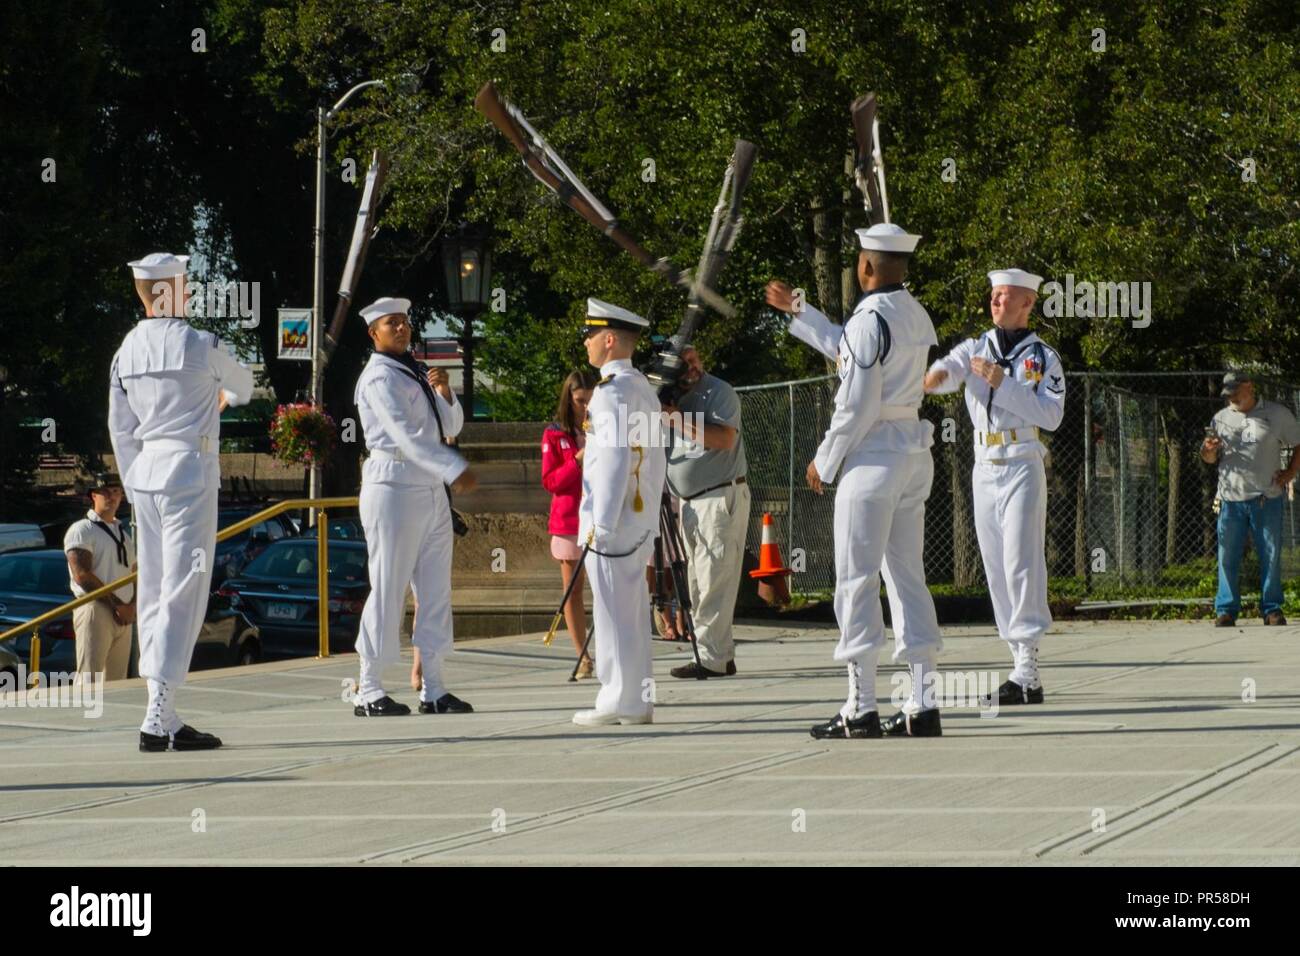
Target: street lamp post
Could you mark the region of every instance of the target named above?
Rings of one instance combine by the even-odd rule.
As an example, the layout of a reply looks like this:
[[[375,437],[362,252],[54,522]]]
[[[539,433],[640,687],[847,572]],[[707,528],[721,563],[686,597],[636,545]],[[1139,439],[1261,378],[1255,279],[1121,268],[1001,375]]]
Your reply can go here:
[[[441,249],[449,310],[463,321],[460,343],[463,359],[463,382],[461,399],[467,420],[472,420],[474,414],[473,327],[475,318],[484,311],[490,294],[491,256],[485,239],[482,233],[463,224],[457,231],[443,239]]]
[[[312,350],[311,375],[311,399],[314,406],[320,410],[323,405],[323,363],[324,253],[325,190],[327,141],[327,124],[333,120],[351,97],[367,87],[388,85],[384,80],[371,80],[357,84],[350,89],[327,111],[322,103],[317,111],[316,202],[314,236],[314,272],[311,346]],[[313,462],[310,473],[309,496],[314,499],[321,496],[321,469],[319,463]]]

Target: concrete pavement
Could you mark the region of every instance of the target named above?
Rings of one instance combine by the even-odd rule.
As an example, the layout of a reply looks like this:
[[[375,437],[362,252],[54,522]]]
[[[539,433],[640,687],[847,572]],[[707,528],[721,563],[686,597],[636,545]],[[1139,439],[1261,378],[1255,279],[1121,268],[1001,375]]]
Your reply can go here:
[[[705,682],[673,681],[666,671],[689,657],[689,648],[655,641],[658,710],[654,725],[590,729],[571,724],[572,711],[592,705],[594,683],[569,684],[565,634],[548,650],[534,636],[463,642],[448,666],[449,686],[479,710],[473,715],[358,720],[340,697],[343,679],[356,674],[353,656],[196,673],[180,694],[180,712],[191,724],[224,737],[226,747],[209,754],[140,754],[135,748],[145,691],[134,681],[107,689],[102,718],[86,720],[79,709],[0,706],[0,862],[27,864],[509,864],[554,863],[1029,864],[1298,864],[1300,855],[1300,627],[1267,628],[1253,622],[1228,630],[1187,622],[1066,622],[1056,625],[1042,651],[1047,704],[982,717],[975,707],[945,709],[941,740],[814,741],[807,727],[834,714],[845,692],[844,671],[830,660],[835,634],[827,628],[744,625],[738,631],[737,677]],[[1008,656],[990,626],[947,627],[941,666],[950,673],[1008,672]],[[885,665],[877,682],[882,714],[888,714],[896,667]],[[409,657],[390,675],[395,697],[414,703],[406,678]]]

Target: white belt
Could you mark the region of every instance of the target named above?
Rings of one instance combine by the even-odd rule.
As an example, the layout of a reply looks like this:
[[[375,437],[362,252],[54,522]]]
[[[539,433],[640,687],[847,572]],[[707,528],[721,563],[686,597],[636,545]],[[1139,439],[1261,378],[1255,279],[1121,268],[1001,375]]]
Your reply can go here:
[[[184,439],[167,439],[145,440],[142,444],[142,451],[147,452],[189,452],[208,453],[213,450],[214,441],[209,436],[203,436],[192,440]]]
[[[985,432],[979,431],[975,432],[976,444],[988,447],[994,447],[1039,440],[1039,430],[1035,425],[997,432]]]
[[[916,407],[912,406],[888,405],[882,405],[877,416],[877,421],[904,420],[918,420],[918,411]]]
[[[399,462],[404,462],[407,460],[400,450],[394,451],[389,451],[381,449],[373,449],[368,452],[368,457],[372,459]]]

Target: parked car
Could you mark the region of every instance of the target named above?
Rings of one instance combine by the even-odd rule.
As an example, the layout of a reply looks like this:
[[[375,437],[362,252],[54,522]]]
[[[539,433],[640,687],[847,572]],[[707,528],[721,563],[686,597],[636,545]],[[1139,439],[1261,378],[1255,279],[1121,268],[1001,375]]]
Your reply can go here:
[[[4,631],[47,612],[73,599],[66,555],[60,549],[41,549],[0,554],[0,631]],[[41,652],[40,667],[42,671],[72,671],[75,667],[75,636],[70,612],[40,628]],[[31,632],[25,632],[5,643],[26,665],[29,660]]]
[[[22,659],[12,649],[9,642],[0,643],[0,675],[8,675],[9,681],[0,681],[0,689],[6,686],[17,689],[17,683],[19,667]]]
[[[57,548],[0,554],[0,632],[9,629],[72,600],[66,554]],[[232,607],[228,599],[213,594],[192,658],[191,669],[257,662],[261,655],[260,636],[257,628],[241,610]],[[70,612],[41,627],[41,671],[74,671],[76,663],[75,636]],[[26,666],[30,659],[30,631],[2,644]]]
[[[45,535],[40,526],[35,524],[6,523],[0,525],[0,554],[18,550],[45,548],[46,543]]]
[[[243,532],[217,544],[211,588],[215,591],[227,580],[238,575],[246,565],[272,543],[298,534],[297,526],[284,513],[263,520]],[[262,507],[220,507],[218,513],[218,529],[226,528],[257,513]]]
[[[329,528],[328,539],[332,541],[337,540],[365,541],[364,529],[359,517],[349,516],[336,518],[329,518],[328,522]],[[303,530],[301,536],[305,538],[315,539],[317,534],[317,526],[314,525]]]
[[[230,599],[233,607],[240,610],[259,628],[264,656],[306,656],[318,652],[317,543],[313,540],[296,538],[273,543],[246,566],[240,576],[226,582],[218,593]],[[354,644],[364,603],[370,591],[365,542],[338,540],[329,544],[328,597],[329,644],[332,651],[350,651]]]

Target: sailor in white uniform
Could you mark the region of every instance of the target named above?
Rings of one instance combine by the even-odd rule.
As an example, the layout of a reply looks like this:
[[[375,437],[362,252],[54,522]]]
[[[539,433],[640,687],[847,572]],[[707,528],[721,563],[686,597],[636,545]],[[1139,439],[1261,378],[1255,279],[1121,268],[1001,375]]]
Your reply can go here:
[[[908,261],[920,237],[885,222],[859,231],[858,282],[864,291],[843,327],[835,324],[817,309],[796,301],[789,286],[776,281],[767,286],[767,303],[793,315],[788,331],[836,361],[840,383],[830,424],[806,475],[809,486],[820,495],[824,483],[835,481],[834,541],[836,564],[835,613],[842,633],[833,658],[847,666],[849,681],[848,699],[835,717],[810,729],[815,738],[941,735],[936,686],[936,659],[942,645],[933,602],[925,581],[922,557],[925,503],[931,491],[933,425],[918,417],[928,350],[937,342],[930,316],[903,285]],[[879,595],[882,572],[886,585],[895,635],[894,660],[909,665],[912,692],[900,712],[882,721],[878,717],[875,686],[878,656],[885,637]]]
[[[599,369],[602,377],[589,402],[578,538],[590,547],[585,565],[593,593],[596,676],[601,685],[593,709],[576,712],[572,722],[586,726],[652,723],[654,706],[650,605],[643,572],[657,536],[666,468],[665,438],[659,399],[646,377],[632,366],[631,360],[640,331],[649,325],[647,320],[623,308],[590,298],[584,333],[589,363]]]
[[[221,739],[188,727],[175,712],[175,694],[184,682],[208,605],[216,543],[219,470],[219,420],[221,407],[248,403],[254,386],[253,374],[222,347],[214,334],[193,329],[185,319],[187,257],[156,252],[129,264],[147,315],[128,333],[110,365],[109,434],[126,495],[133,508],[138,556],[137,619],[140,646],[139,673],[148,682],[148,709],[141,727],[140,751],[209,750],[221,746]]]
[[[359,510],[366,538],[371,591],[365,603],[355,646],[360,660],[360,676],[353,710],[358,717],[409,715],[411,708],[392,699],[383,688],[383,669],[397,661],[407,586],[413,589],[417,607],[412,640],[420,655],[422,670],[419,710],[421,714],[468,713],[473,707],[448,692],[442,680],[442,662],[452,648],[451,573],[454,535],[447,487],[458,492],[472,492],[478,481],[461,456],[443,441],[460,433],[464,412],[452,393],[429,387],[424,369],[409,352],[412,333],[408,298],[382,298],[361,310],[375,350],[359,377],[354,395],[369,456],[363,466]]]
[[[1059,356],[1027,327],[1042,278],[1017,268],[990,272],[993,329],[974,339],[967,339],[931,366],[925,378],[926,392],[952,392],[965,384],[965,400],[974,429],[973,501],[977,534],[999,634],[1010,646],[1014,666],[1010,678],[998,690],[1000,705],[1042,703],[1043,692],[1038,665],[1038,646],[1051,621],[1048,603],[1045,551],[1046,480],[1040,430],[1055,431],[1063,418],[1066,387]]]

